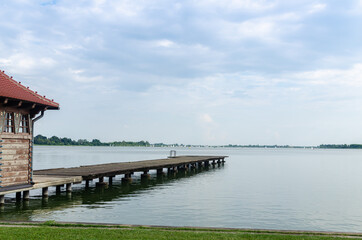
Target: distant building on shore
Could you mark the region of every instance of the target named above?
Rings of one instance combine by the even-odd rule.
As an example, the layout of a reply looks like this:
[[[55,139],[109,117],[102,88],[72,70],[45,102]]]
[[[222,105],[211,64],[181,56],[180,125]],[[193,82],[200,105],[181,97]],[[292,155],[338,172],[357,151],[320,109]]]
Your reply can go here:
[[[17,82],[0,70],[0,191],[7,189],[21,187],[32,184],[33,158],[33,134],[34,122],[41,118],[46,110],[50,109],[59,110],[59,104],[33,91]]]

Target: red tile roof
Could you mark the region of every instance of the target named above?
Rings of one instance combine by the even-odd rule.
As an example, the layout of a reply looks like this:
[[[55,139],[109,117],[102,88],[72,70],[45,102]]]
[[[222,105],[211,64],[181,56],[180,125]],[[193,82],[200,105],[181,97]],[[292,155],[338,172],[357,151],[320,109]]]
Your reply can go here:
[[[44,105],[48,107],[48,109],[59,109],[59,104],[53,101],[54,100],[47,99],[44,95],[44,97],[31,90],[27,87],[23,86],[20,82],[17,82],[7,75],[2,71],[0,69],[0,97],[4,97],[9,98],[25,101],[34,103]]]

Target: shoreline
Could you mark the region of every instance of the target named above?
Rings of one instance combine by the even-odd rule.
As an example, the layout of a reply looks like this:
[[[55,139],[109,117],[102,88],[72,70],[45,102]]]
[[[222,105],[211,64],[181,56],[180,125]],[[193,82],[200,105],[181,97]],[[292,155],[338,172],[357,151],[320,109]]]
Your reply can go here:
[[[47,221],[32,221],[28,222],[20,221],[0,221],[0,227],[28,228],[31,227],[42,227],[65,228],[97,229],[130,229],[157,230],[164,231],[187,232],[221,233],[234,233],[255,234],[287,235],[302,236],[341,237],[349,237],[362,238],[362,232],[351,232],[329,231],[294,230],[266,229],[240,228],[207,227],[174,226],[154,225],[123,224],[101,223],[77,222],[69,222]]]

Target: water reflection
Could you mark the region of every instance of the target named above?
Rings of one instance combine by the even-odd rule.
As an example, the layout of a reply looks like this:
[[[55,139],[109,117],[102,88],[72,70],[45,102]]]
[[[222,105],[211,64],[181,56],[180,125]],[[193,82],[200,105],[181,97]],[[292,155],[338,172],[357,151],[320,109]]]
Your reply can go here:
[[[69,193],[63,192],[59,193],[49,190],[49,196],[46,198],[42,198],[41,193],[37,195],[31,196],[30,201],[18,201],[14,198],[6,198],[6,203],[0,210],[0,220],[7,221],[31,221],[34,215],[50,215],[54,212],[58,211],[62,211],[80,206],[90,209],[101,208],[106,207],[109,203],[114,202],[121,203],[125,201],[129,201],[138,196],[144,194],[150,194],[150,192],[176,183],[185,179],[194,177],[199,174],[207,174],[211,172],[223,169],[224,164],[215,167],[211,166],[200,169],[179,170],[178,172],[170,172],[159,175],[152,173],[148,179],[144,179],[137,175],[133,177],[132,182],[124,183],[121,179],[122,175],[115,178],[112,185],[96,187],[96,181],[90,182],[90,187],[85,187],[85,184],[74,185],[73,192]]]

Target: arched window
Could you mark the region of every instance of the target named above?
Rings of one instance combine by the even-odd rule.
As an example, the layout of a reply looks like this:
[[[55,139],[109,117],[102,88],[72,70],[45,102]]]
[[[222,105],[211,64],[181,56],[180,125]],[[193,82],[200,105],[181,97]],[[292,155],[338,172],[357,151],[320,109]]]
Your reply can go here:
[[[29,115],[21,115],[20,123],[19,128],[19,133],[27,133],[31,132],[29,130]]]
[[[15,131],[14,117],[14,113],[5,113],[5,125],[3,131],[4,132],[10,133],[14,133]]]

